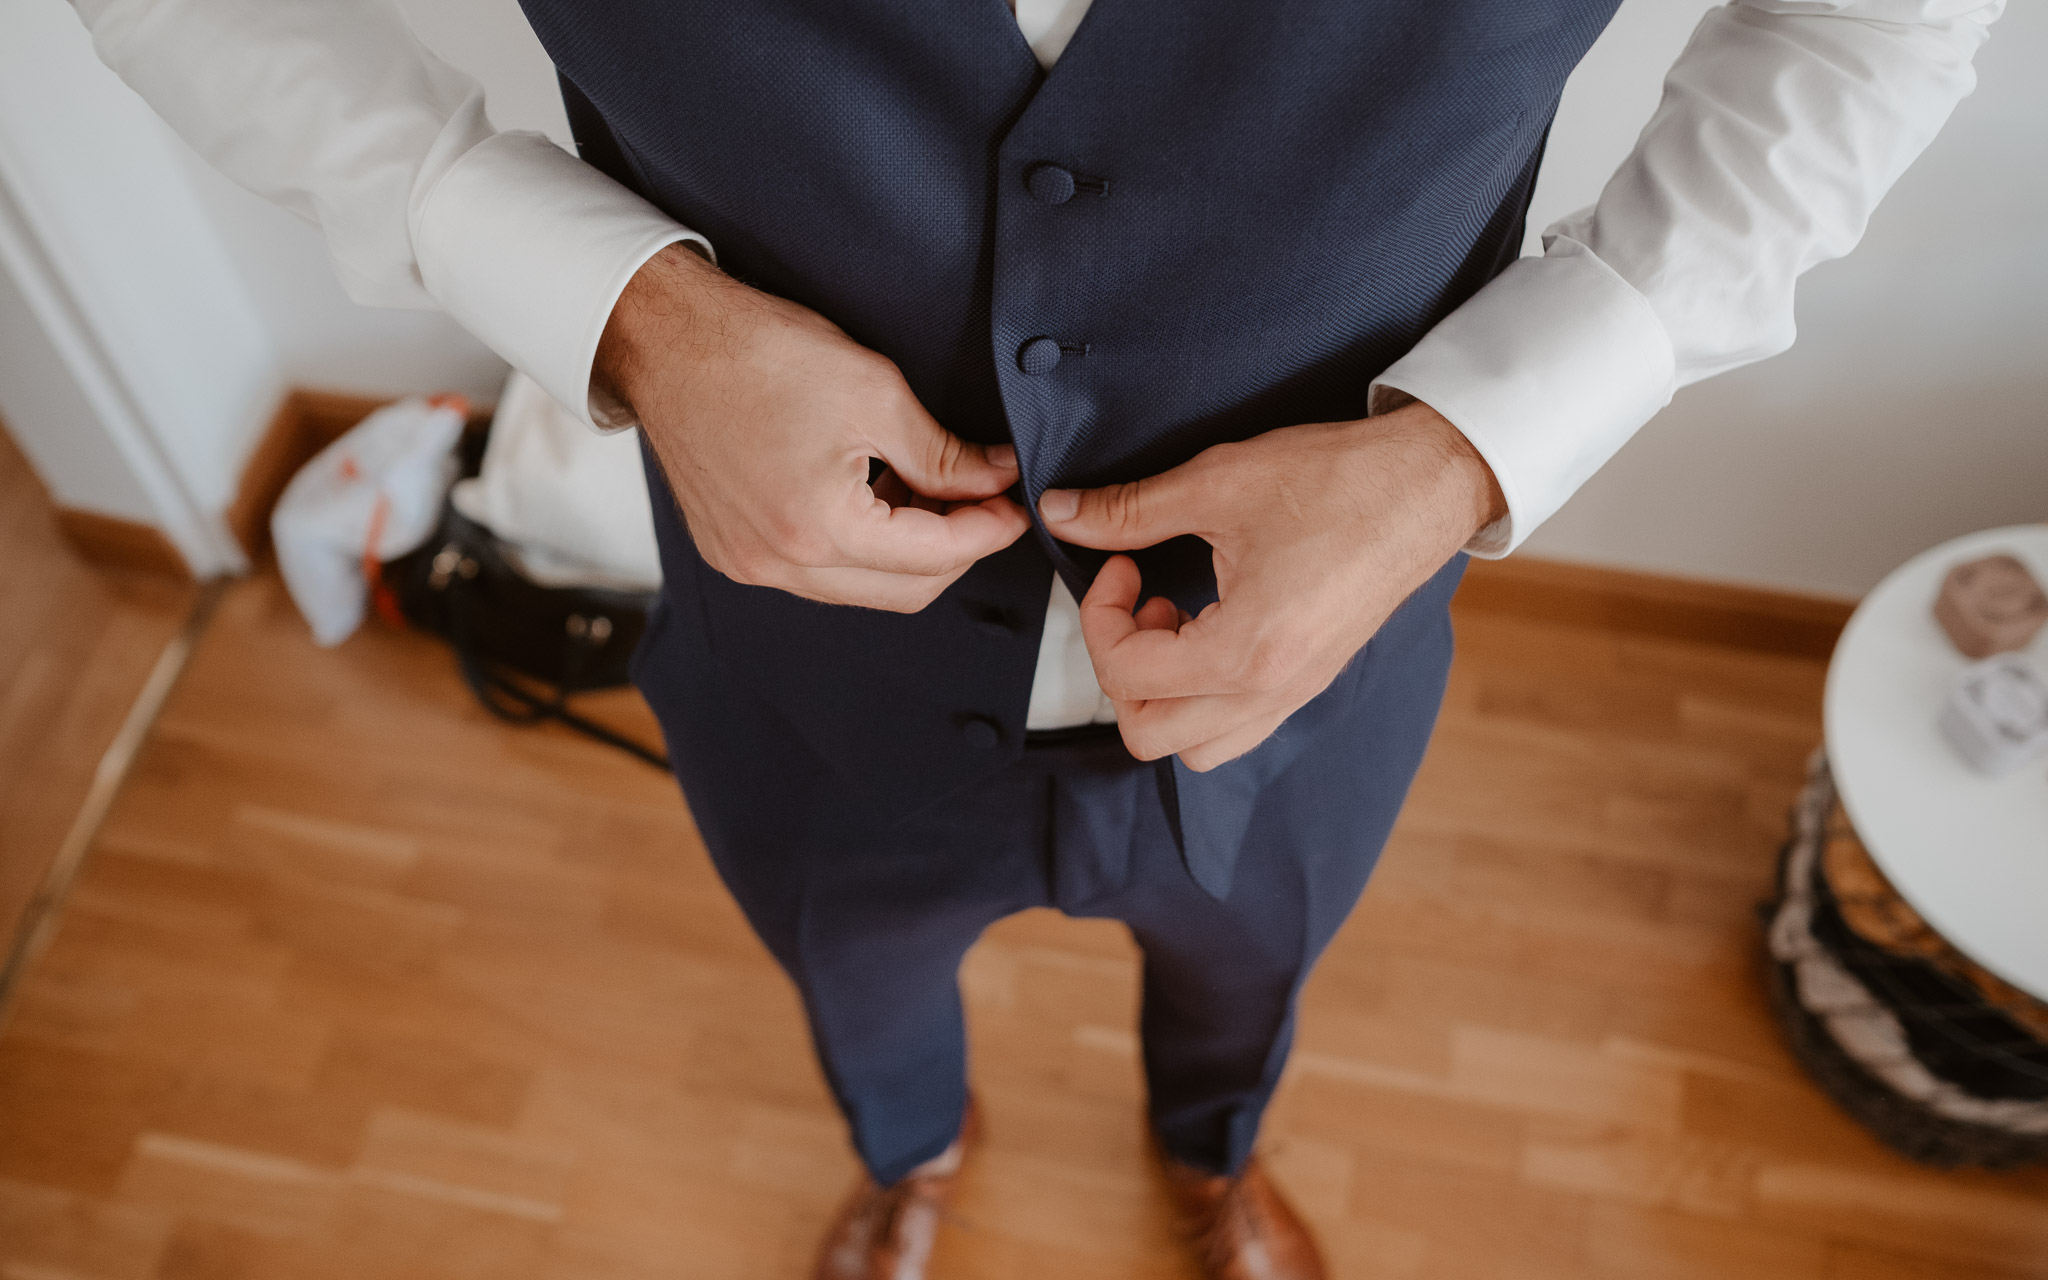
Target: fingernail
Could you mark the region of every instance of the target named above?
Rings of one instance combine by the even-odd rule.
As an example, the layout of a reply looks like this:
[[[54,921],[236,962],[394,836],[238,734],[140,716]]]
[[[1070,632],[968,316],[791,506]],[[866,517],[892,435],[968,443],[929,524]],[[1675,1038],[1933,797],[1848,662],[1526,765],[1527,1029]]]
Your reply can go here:
[[[1077,491],[1057,489],[1049,489],[1042,493],[1039,504],[1041,515],[1049,522],[1062,522],[1073,519],[1078,513],[1081,498]]]
[[[1013,470],[1017,468],[1017,455],[1013,445],[1004,444],[987,447],[986,457],[993,464],[1001,468]]]

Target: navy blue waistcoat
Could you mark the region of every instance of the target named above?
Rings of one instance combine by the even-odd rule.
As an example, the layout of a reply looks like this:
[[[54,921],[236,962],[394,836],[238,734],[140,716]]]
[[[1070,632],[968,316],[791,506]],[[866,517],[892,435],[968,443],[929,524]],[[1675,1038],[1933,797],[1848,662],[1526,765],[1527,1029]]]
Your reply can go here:
[[[1564,81],[1619,0],[1096,0],[1053,70],[1042,72],[1002,0],[745,0],[522,0],[559,72],[584,157],[713,241],[722,268],[746,282],[814,308],[896,363],[933,416],[966,439],[1017,444],[1027,505],[1047,486],[1092,486],[1162,472],[1210,446],[1287,425],[1363,417],[1369,382],[1516,256],[1544,137]],[[657,515],[669,583],[667,625],[706,628],[710,646],[886,816],[1000,769],[1019,752],[1052,564],[1080,594],[1101,558],[1036,534],[975,566],[931,608],[912,616],[824,606],[728,580],[703,564],[671,511]],[[1252,794],[1316,734],[1314,702],[1257,753],[1206,775],[1174,771],[1189,866],[1208,887],[1225,888]],[[1182,539],[1139,555],[1147,589],[1196,610],[1215,595],[1206,545]]]

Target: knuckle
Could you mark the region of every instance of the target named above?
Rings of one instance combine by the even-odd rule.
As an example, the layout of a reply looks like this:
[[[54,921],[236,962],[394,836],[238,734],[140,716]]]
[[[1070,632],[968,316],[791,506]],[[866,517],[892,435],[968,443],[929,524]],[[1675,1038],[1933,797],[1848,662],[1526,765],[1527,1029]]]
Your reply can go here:
[[[1116,529],[1128,529],[1136,527],[1142,523],[1143,505],[1142,482],[1130,482],[1113,485],[1102,491],[1103,516],[1106,522]]]
[[[917,412],[920,407],[915,395],[896,365],[885,357],[876,355],[866,367],[863,391],[879,411],[895,416]]]
[[[855,348],[852,352],[854,359],[853,368],[857,386],[863,394],[879,397],[893,395],[903,382],[900,372],[891,360],[879,353],[867,348]]]
[[[965,460],[966,442],[949,432],[939,430],[931,441],[931,469],[939,475],[950,475],[956,472]]]
[[[1114,702],[1124,702],[1137,700],[1128,675],[1120,669],[1105,671],[1098,669],[1097,674],[1098,686],[1105,695]]]

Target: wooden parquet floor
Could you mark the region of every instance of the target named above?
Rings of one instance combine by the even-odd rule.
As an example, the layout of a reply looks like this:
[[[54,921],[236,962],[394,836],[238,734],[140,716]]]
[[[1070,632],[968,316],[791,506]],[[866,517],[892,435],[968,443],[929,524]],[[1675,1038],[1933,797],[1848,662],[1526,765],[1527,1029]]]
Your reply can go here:
[[[0,1278],[7,1280],[766,1280],[803,1275],[817,1231],[855,1173],[787,986],[721,890],[668,779],[564,733],[504,730],[477,711],[431,642],[375,630],[330,653],[312,647],[272,578],[234,587],[146,749],[0,1045]],[[1275,1166],[1323,1233],[1340,1278],[1594,1277],[1621,1280],[2005,1280],[2048,1276],[2048,1174],[1935,1174],[1888,1155],[1808,1085],[1780,1045],[1760,996],[1756,904],[1818,724],[1819,663],[1470,613],[1440,734],[1377,879],[1306,994],[1299,1050],[1267,1130]],[[993,929],[963,971],[988,1132],[940,1246],[939,1280],[1187,1278],[1143,1145],[1134,1039],[1135,955],[1117,926],[1033,913]]]
[[[0,427],[0,958],[83,802],[98,764],[166,643],[179,628],[193,595],[191,586],[147,573],[110,571],[84,562],[56,532],[50,500],[5,429]]]

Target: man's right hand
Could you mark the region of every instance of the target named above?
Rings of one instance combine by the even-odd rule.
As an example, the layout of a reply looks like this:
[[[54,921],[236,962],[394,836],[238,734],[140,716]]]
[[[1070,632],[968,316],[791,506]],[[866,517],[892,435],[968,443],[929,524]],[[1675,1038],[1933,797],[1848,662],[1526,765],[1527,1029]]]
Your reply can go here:
[[[619,299],[599,344],[594,378],[638,415],[700,553],[712,567],[739,582],[774,587],[811,599],[905,612],[923,609],[976,561],[1007,546],[1029,526],[1026,512],[1003,494],[1019,475],[1012,447],[982,447],[952,436],[924,411],[892,361],[856,343],[823,316],[735,281],[682,245],[671,245],[642,266]],[[881,459],[889,471],[870,487],[870,459]]]

